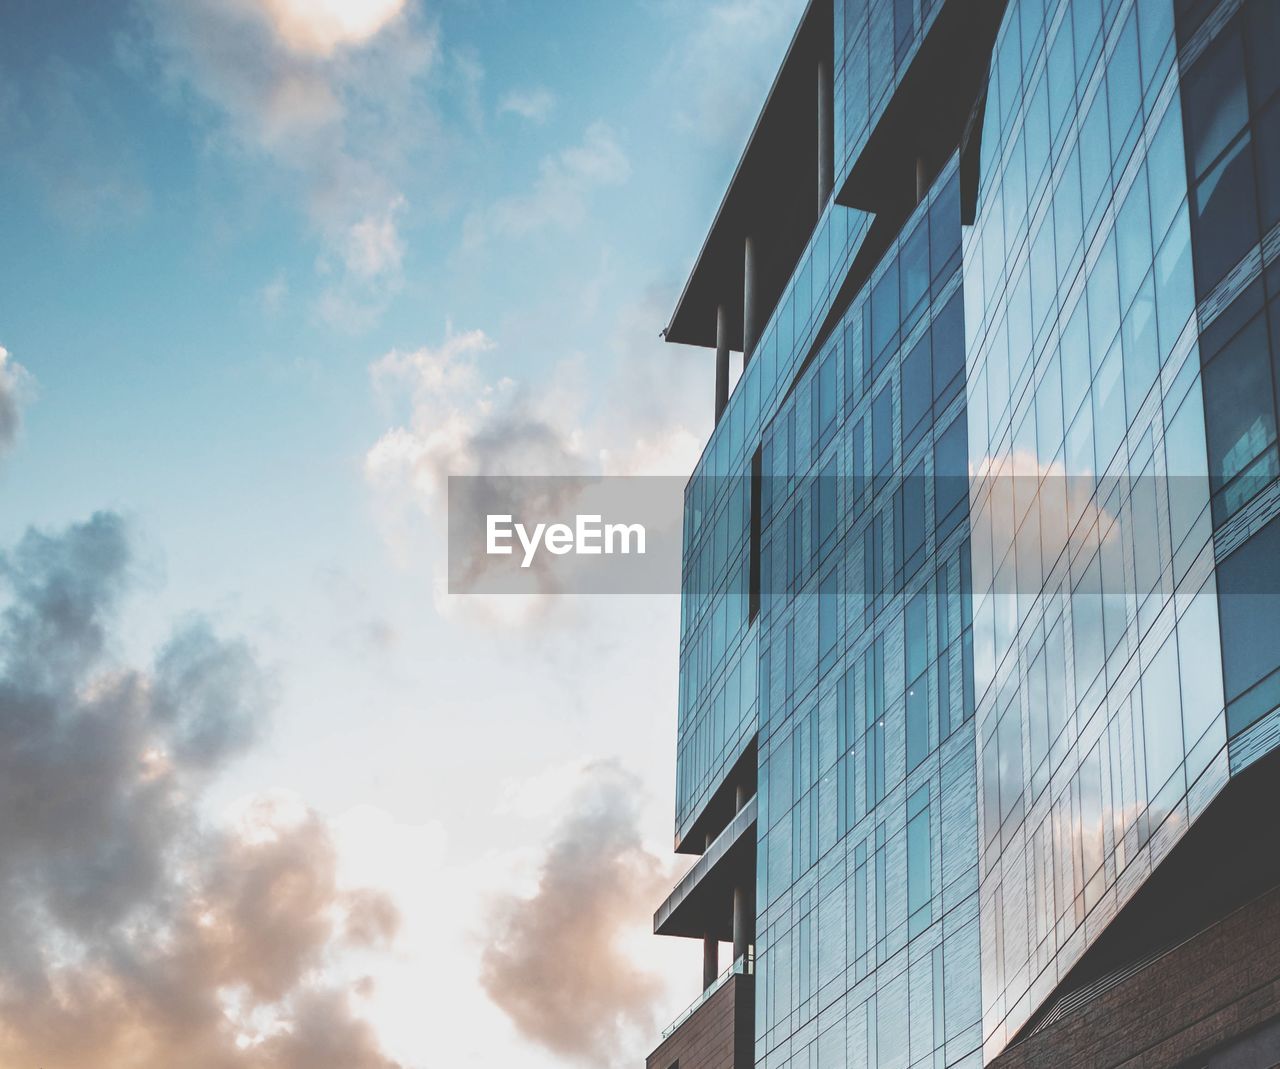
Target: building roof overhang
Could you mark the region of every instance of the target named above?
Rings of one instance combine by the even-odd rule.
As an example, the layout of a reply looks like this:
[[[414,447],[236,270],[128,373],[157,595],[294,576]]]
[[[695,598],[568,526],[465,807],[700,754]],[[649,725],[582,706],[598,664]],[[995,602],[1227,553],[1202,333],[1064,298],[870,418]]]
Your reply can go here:
[[[654,933],[661,935],[695,937],[714,935],[722,941],[732,941],[732,899],[735,886],[743,886],[753,894],[756,845],[757,798],[753,795],[683,877],[654,915]]]
[[[832,0],[810,0],[664,333],[666,341],[706,347],[716,346],[716,308],[723,303],[728,314],[730,349],[743,349],[744,241],[749,234],[757,244],[762,323],[766,322],[808,239],[818,215],[817,112],[817,64],[820,57],[831,61]]]

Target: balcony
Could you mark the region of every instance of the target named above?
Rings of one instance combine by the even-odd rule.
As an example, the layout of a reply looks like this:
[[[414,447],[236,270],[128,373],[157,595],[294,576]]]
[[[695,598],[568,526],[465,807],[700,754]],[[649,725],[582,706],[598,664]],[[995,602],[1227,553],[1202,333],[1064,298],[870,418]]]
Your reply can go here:
[[[686,874],[656,912],[654,918],[654,934],[698,938],[709,935],[721,941],[733,940],[733,900],[735,886],[754,891],[756,842],[757,798],[753,795],[734,816]]]
[[[662,1032],[662,1041],[646,1060],[646,1069],[671,1069],[675,1066],[686,1066],[690,1069],[751,1069],[754,1064],[753,1036],[754,1020],[754,966],[752,953],[741,956]]]

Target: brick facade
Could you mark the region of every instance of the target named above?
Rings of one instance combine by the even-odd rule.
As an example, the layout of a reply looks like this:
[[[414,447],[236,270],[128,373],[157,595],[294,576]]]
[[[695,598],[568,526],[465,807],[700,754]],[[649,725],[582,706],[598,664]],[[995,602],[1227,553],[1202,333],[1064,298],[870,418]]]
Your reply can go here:
[[[1261,1069],[1280,1064],[1280,1030],[1263,1027],[1280,1018],[1280,887],[1243,906],[1111,987],[1105,977],[1094,985],[1098,991],[1064,1016],[1006,1049],[988,1069],[1159,1069],[1216,1063],[1213,1054],[1252,1032],[1257,1034],[1238,1048],[1248,1051],[1247,1059],[1239,1061],[1239,1069]]]
[[[646,1061],[646,1069],[670,1069],[678,1064],[679,1069],[752,1069],[754,1064],[752,1034],[754,1023],[754,981],[752,976],[735,974],[650,1054]]]

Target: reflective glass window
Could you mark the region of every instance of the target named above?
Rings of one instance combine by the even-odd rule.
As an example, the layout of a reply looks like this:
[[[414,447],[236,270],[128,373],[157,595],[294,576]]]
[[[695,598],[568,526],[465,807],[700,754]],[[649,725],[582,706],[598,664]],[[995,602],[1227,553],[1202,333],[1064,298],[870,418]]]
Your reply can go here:
[[[892,389],[891,384],[886,384],[875,398],[872,408],[872,449],[873,473],[878,475],[887,469],[892,462],[893,451]]]
[[[1258,316],[1217,354],[1204,369],[1203,376],[1210,471],[1216,488],[1245,471],[1254,459],[1275,441],[1276,431],[1266,317]]]
[[[935,317],[931,326],[931,342],[934,401],[940,406],[945,405],[962,384],[961,376],[965,368],[963,307],[961,295],[957,292]]]
[[[1171,635],[1143,672],[1142,686],[1146,772],[1153,796],[1176,769],[1184,754],[1176,640]]]
[[[895,258],[873,288],[871,306],[873,368],[878,366],[879,361],[889,347],[896,341],[899,324],[898,262]]]
[[[930,278],[929,255],[929,237],[928,216],[926,215],[903,244],[900,255],[900,301],[901,315],[904,332],[917,320],[924,299],[928,294]]]
[[[1203,298],[1258,240],[1258,222],[1252,141],[1247,132],[1229,147],[1220,160],[1209,169],[1196,187],[1193,221],[1197,294]]]
[[[1219,34],[1187,74],[1183,86],[1188,147],[1194,173],[1198,176],[1204,173],[1245,125],[1248,115],[1244,78],[1244,58],[1239,26],[1233,26]]]
[[[901,402],[904,452],[909,451],[920,439],[927,430],[933,391],[930,334],[926,331],[902,363]]]
[[[1280,520],[1273,520],[1218,565],[1217,573],[1222,642],[1222,659],[1228,710],[1228,732],[1235,734],[1280,703],[1280,645],[1274,637],[1280,633]]]

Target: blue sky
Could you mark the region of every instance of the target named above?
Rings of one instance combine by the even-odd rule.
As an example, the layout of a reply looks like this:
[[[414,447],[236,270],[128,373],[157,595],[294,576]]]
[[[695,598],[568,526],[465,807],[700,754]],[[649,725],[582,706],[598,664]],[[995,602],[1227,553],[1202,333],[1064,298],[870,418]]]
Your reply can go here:
[[[265,796],[304,808],[327,828],[343,880],[385,889],[402,919],[382,951],[325,952],[335,990],[358,973],[373,978],[352,1000],[383,1057],[424,1066],[430,1051],[477,1065],[634,1064],[663,1020],[696,992],[697,947],[660,947],[644,935],[655,898],[670,880],[677,606],[669,597],[550,605],[464,603],[442,595],[440,476],[456,469],[687,473],[710,427],[710,355],[665,348],[658,338],[800,11],[796,0],[651,0],[627,4],[385,0],[156,0],[92,4],[11,0],[0,19],[0,233],[0,394],[22,417],[14,436],[0,424],[0,550],[15,546],[31,525],[56,536],[101,509],[122,515],[130,547],[129,589],[96,672],[147,662],[181,622],[205,618],[220,635],[242,636],[272,682],[273,710],[256,743],[199,791],[201,816],[220,828]],[[535,984],[574,993],[602,987],[575,964],[587,936],[614,949],[638,981],[605,986],[591,1012],[604,1032],[522,1000],[519,969],[552,954],[567,963]],[[602,861],[577,933],[546,921],[564,841],[597,835]],[[294,1027],[300,993],[255,1008],[256,1033],[241,1031],[247,1067],[264,1033]],[[537,451],[508,435],[513,426],[539,428]]]

